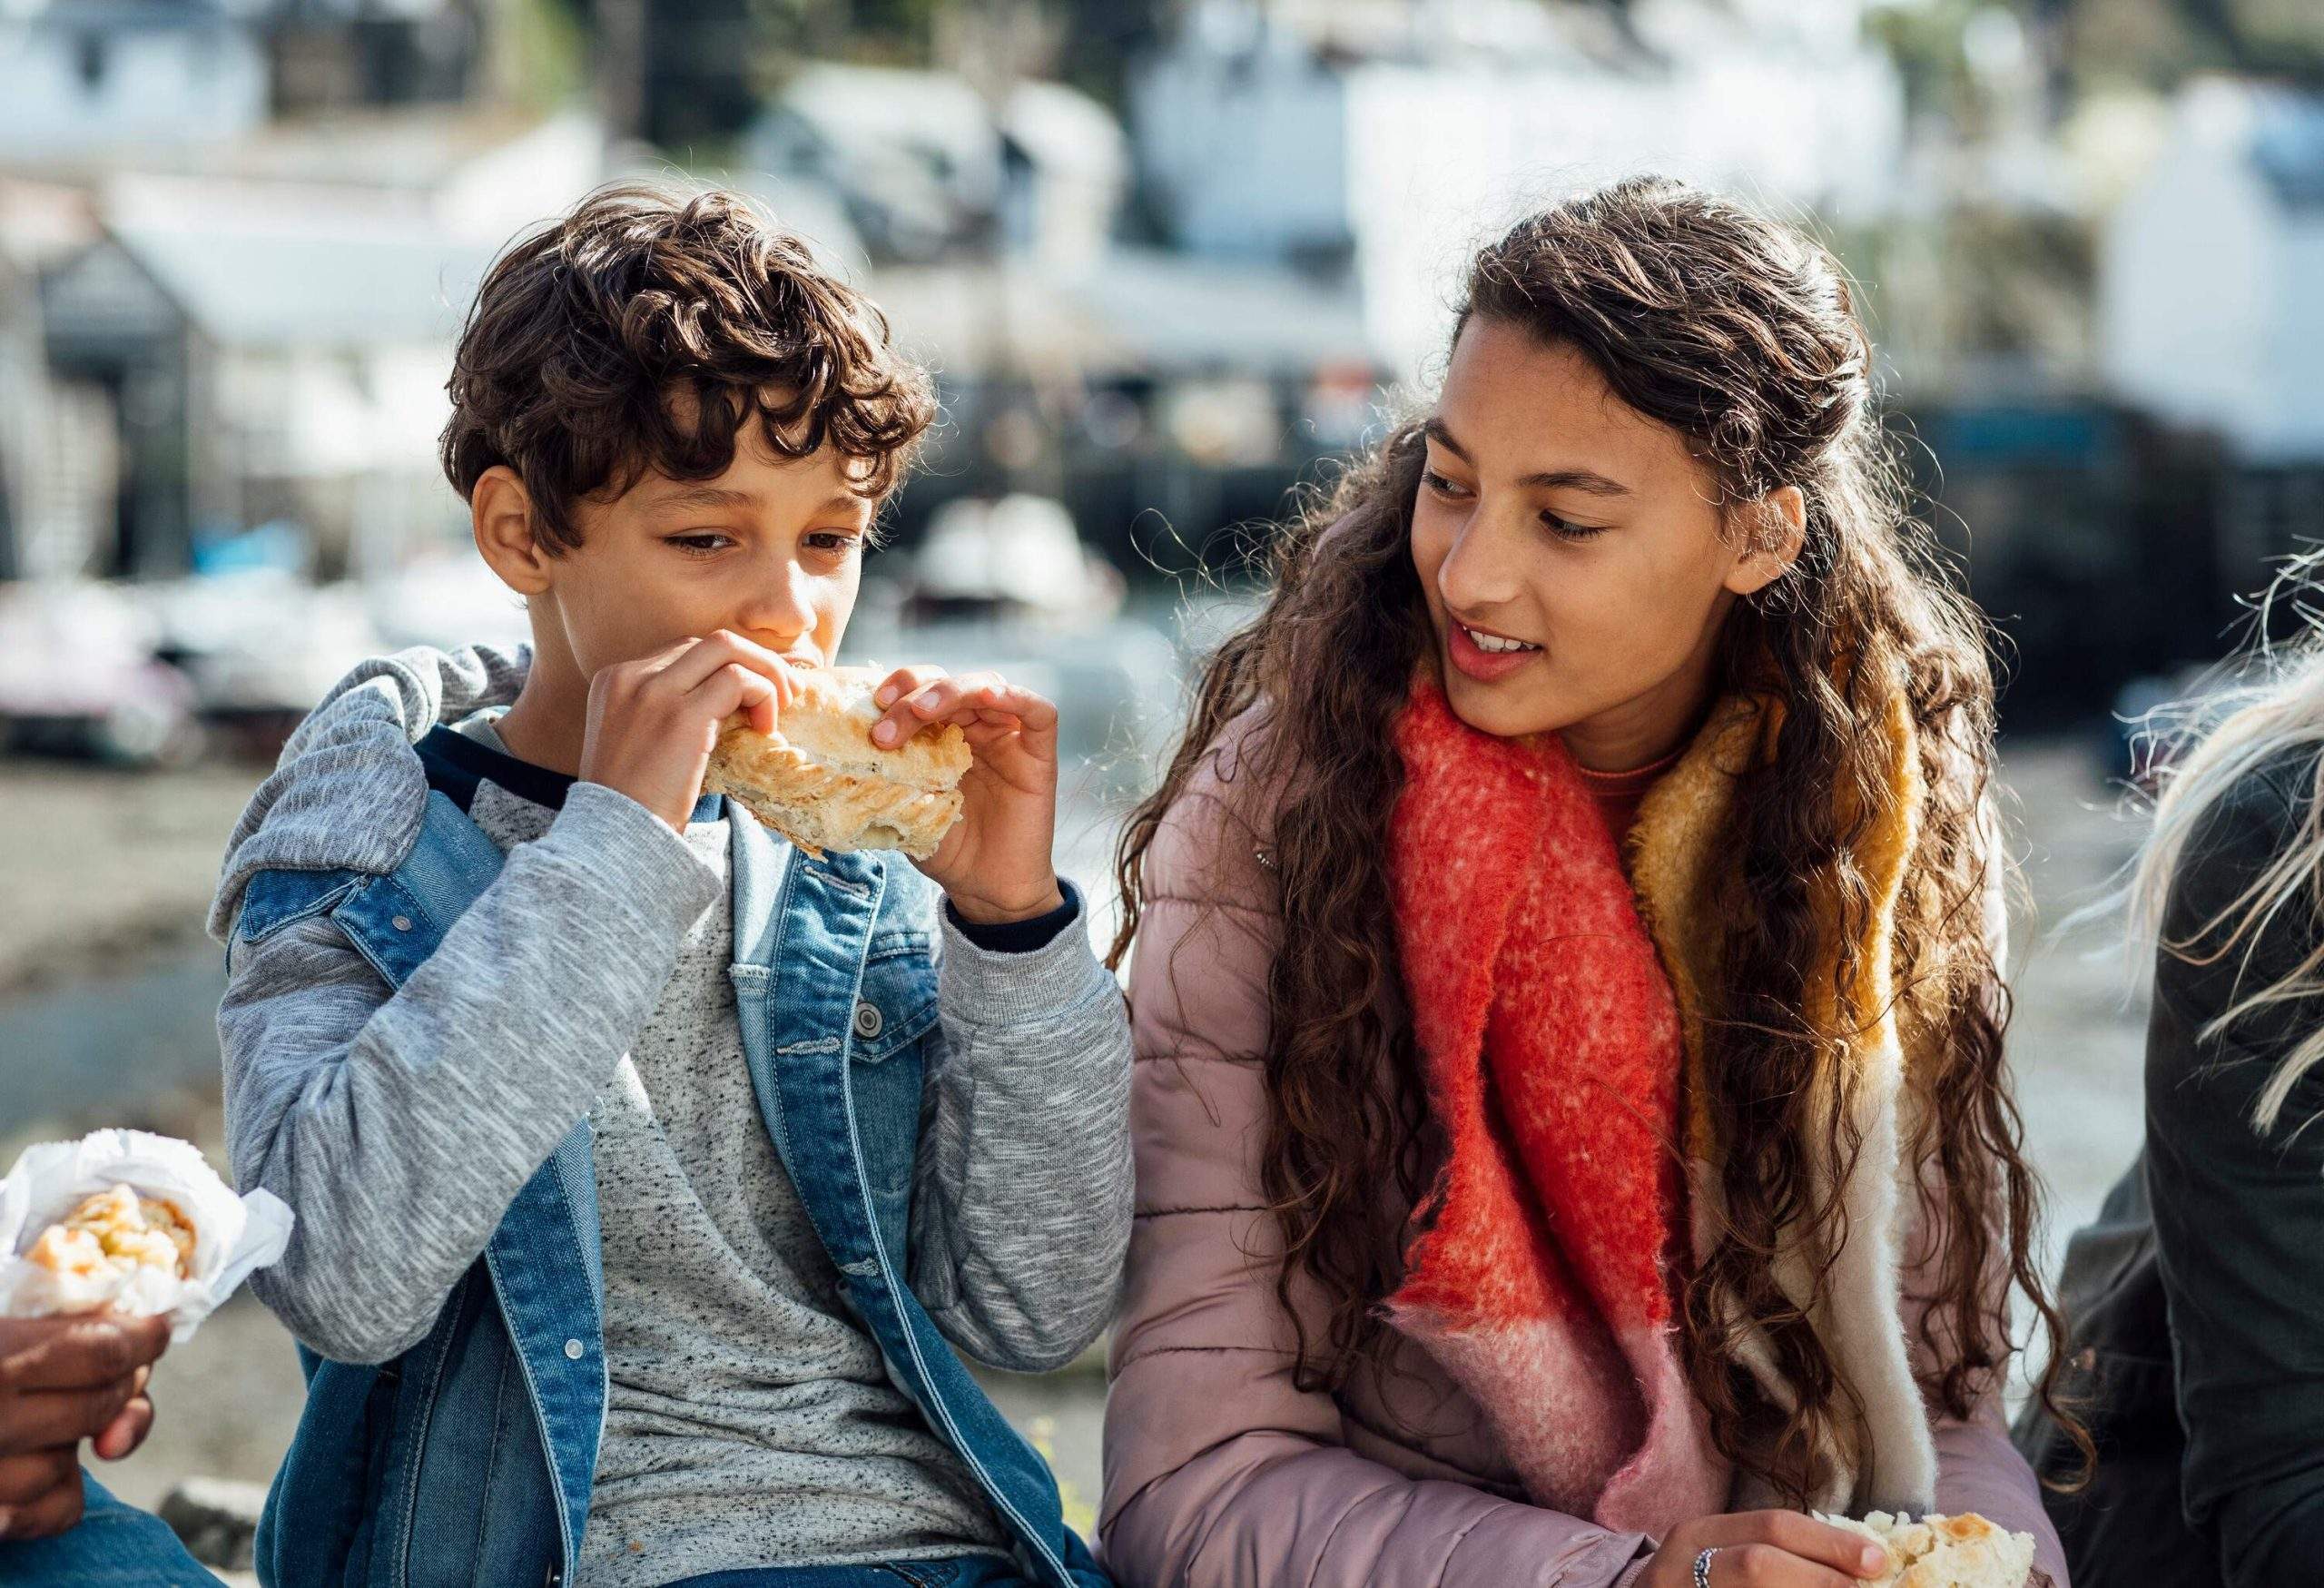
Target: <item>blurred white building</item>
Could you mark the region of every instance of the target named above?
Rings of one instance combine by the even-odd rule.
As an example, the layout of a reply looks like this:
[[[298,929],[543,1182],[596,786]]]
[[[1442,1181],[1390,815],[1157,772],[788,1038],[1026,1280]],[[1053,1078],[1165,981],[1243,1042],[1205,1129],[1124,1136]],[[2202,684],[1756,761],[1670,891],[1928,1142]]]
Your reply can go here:
[[[77,573],[115,516],[121,468],[115,415],[100,394],[53,380],[47,356],[38,284],[42,272],[88,248],[100,232],[87,196],[69,187],[0,178],[0,580]]]
[[[534,125],[439,113],[352,117],[330,126],[269,128],[213,153],[198,174],[120,169],[74,193],[87,233],[0,271],[0,408],[70,410],[86,444],[65,449],[22,423],[0,423],[0,469],[11,493],[0,563],[152,576],[182,571],[201,542],[271,522],[297,526],[326,566],[368,573],[399,566],[458,510],[435,462],[453,342],[488,260],[515,234],[569,204],[604,177],[604,138],[586,117],[559,118]]]
[[[2171,132],[2159,158],[2108,220],[2100,243],[2099,310],[2102,371],[2116,396],[2180,424],[2216,431],[2244,461],[2260,464],[2324,459],[2324,100],[2270,86],[2214,79],[2196,83],[2182,94]]]
[[[212,182],[151,178],[115,182],[104,208],[104,237],[47,275],[41,293],[50,367],[59,383],[104,394],[133,465],[124,477],[116,547],[97,564],[152,574],[182,568],[196,538],[281,518],[305,526],[335,563],[442,509],[432,450],[446,411],[443,387],[451,341],[488,253],[403,217],[335,212],[329,194],[270,189],[255,193]]]
[[[984,255],[994,245],[1060,269],[1086,265],[1104,252],[1128,182],[1129,160],[1123,129],[1105,105],[1063,84],[1026,77],[1000,91],[997,104],[959,74],[818,63],[803,68],[785,84],[743,142],[743,170],[827,193],[846,220],[849,237],[816,239],[837,251],[856,239],[874,258],[926,263],[967,251]],[[800,206],[771,192],[779,213]]]
[[[218,0],[0,0],[0,162],[72,161],[156,148],[212,144],[235,137],[261,123],[269,107],[268,61],[262,40]]]
[[[1468,253],[1527,207],[1620,174],[1656,170],[1830,217],[1878,212],[1895,195],[1905,141],[1902,87],[1887,54],[1863,37],[1861,0],[1644,1],[1628,13],[1510,0],[1297,0],[1262,6],[1252,0],[1209,0],[1193,8],[1174,44],[1141,67],[1132,83],[1132,134],[1140,176],[1177,242],[1204,255],[1286,260],[1352,285],[1379,350],[1405,370],[1440,350],[1450,295]]]

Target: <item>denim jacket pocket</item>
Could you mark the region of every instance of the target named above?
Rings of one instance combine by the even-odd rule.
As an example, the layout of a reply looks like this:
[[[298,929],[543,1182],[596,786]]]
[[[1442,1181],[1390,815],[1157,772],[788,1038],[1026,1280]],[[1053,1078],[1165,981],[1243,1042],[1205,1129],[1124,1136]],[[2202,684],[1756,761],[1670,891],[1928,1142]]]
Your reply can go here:
[[[872,942],[855,1006],[851,1013],[851,1054],[857,1063],[878,1065],[922,1038],[937,1019],[937,972],[929,934],[912,929],[882,932]]]

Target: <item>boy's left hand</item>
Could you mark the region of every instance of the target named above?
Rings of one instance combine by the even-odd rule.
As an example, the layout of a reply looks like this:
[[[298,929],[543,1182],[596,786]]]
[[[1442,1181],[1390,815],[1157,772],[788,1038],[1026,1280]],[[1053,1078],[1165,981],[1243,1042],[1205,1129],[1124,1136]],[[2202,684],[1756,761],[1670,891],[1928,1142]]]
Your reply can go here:
[[[1058,767],[1058,712],[1051,702],[986,671],[953,678],[938,667],[916,666],[896,669],[881,685],[873,696],[885,714],[872,730],[875,743],[887,749],[903,744],[921,727],[950,722],[960,726],[974,757],[960,785],[964,797],[964,814],[920,869],[944,888],[959,915],[976,924],[996,924],[1038,917],[1064,904],[1052,862]]]

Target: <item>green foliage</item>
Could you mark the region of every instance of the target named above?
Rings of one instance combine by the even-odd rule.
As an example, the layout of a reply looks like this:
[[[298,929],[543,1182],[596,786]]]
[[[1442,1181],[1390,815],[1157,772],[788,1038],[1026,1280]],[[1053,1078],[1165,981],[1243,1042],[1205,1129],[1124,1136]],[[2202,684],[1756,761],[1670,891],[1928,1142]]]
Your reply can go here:
[[[565,0],[511,0],[496,14],[497,25],[505,30],[498,50],[498,88],[516,107],[537,115],[554,110],[582,97],[588,84],[589,30],[583,17]]]

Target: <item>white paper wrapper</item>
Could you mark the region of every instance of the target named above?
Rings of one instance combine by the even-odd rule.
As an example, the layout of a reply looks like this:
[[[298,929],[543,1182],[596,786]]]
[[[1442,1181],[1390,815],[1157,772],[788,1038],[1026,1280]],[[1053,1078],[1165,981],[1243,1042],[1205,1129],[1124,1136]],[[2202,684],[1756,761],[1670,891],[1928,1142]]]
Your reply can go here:
[[[169,1316],[173,1341],[182,1342],[255,1269],[278,1261],[287,1244],[294,1215],[278,1198],[261,1189],[238,1198],[190,1142],[134,1130],[105,1129],[74,1142],[45,1143],[26,1149],[0,1186],[0,1316],[24,1317],[112,1308],[135,1316]],[[45,1229],[72,1212],[86,1198],[121,1184],[175,1205],[193,1226],[195,1243],[188,1278],[145,1267],[98,1278],[60,1276],[23,1258]]]

